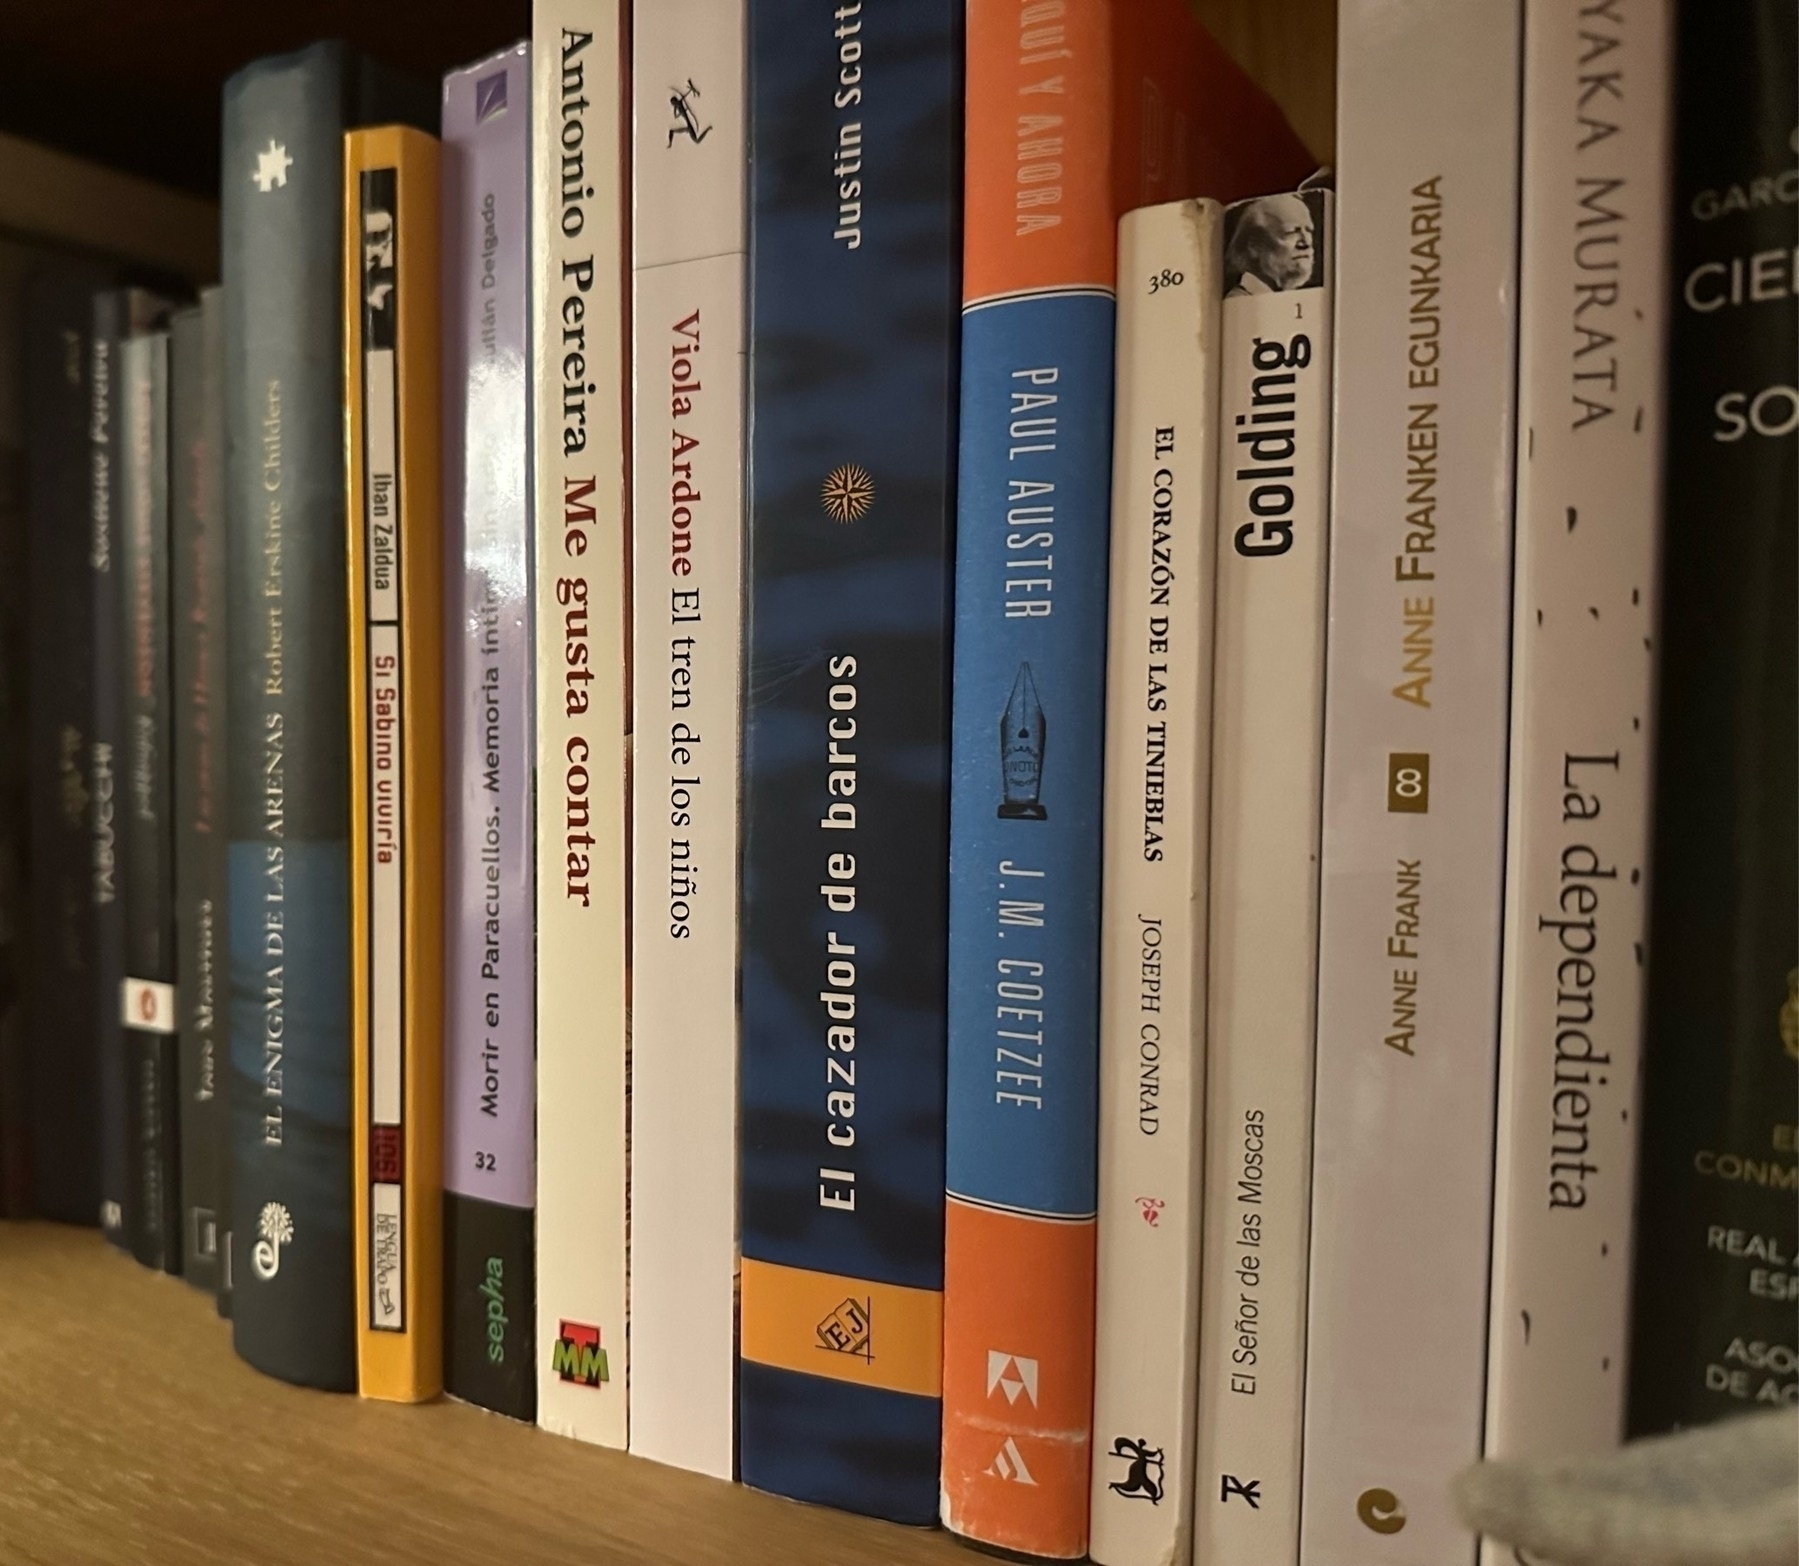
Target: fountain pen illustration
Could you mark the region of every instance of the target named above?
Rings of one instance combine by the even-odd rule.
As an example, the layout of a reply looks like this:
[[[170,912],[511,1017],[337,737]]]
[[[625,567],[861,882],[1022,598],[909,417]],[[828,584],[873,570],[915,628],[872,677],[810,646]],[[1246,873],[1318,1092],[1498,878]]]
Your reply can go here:
[[[1030,662],[1022,662],[999,724],[1003,798],[997,812],[999,819],[1047,820],[1047,812],[1040,799],[1045,751],[1046,721],[1036,690]]]

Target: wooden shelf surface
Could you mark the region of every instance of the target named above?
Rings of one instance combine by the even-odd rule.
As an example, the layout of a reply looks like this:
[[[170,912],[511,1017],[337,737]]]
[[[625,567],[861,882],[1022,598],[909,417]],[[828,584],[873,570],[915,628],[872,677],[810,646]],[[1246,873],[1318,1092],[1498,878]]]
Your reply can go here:
[[[944,1536],[812,1508],[570,1441],[449,1401],[409,1408],[293,1388],[260,1375],[237,1358],[207,1296],[141,1268],[90,1231],[30,1223],[0,1225],[0,1566],[325,1566],[464,1566],[969,1566],[983,1559]]]

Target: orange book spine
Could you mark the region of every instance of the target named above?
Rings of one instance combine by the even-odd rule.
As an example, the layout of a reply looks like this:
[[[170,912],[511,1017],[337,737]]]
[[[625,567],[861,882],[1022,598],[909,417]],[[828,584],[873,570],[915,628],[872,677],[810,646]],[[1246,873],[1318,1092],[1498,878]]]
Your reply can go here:
[[[359,1389],[364,1396],[408,1403],[434,1398],[442,1387],[442,593],[439,416],[438,142],[409,127],[353,131],[345,137],[345,350],[349,620],[356,1303]]]
[[[969,0],[967,26],[963,338],[953,755],[941,1518],[949,1529],[985,1546],[1055,1559],[1087,1552],[1095,1314],[1099,837],[1113,335],[1118,216],[1133,207],[1201,194],[1227,199],[1295,185],[1311,162],[1272,104],[1199,28],[1182,0],[1071,0],[1054,8],[1003,0]],[[998,519],[1023,500],[1034,530],[1055,536],[1030,582],[1010,567]],[[996,816],[996,718],[1008,735],[1003,798]]]

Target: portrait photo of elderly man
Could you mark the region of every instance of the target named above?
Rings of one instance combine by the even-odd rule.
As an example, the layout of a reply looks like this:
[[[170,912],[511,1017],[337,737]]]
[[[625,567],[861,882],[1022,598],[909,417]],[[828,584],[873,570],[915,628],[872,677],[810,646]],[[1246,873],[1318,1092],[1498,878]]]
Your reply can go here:
[[[1228,214],[1224,261],[1226,297],[1288,291],[1314,286],[1324,274],[1319,253],[1317,214],[1313,208],[1317,198],[1303,193],[1275,195],[1243,203]]]

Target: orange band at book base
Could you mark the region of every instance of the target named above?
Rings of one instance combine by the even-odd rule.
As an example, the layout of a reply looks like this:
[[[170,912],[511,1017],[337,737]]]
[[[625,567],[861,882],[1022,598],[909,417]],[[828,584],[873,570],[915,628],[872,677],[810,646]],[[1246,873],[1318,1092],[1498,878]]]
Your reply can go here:
[[[1087,1537],[1095,1307],[1096,1226],[1092,1220],[1054,1220],[989,1209],[951,1200],[946,1213],[946,1275],[956,1290],[956,1330],[946,1331],[944,1350],[944,1493],[946,1514],[960,1531],[982,1540],[1004,1539],[1006,1547],[1055,1556],[1084,1553]]]
[[[742,1313],[739,1351],[745,1359],[787,1370],[928,1397],[938,1395],[943,1303],[938,1291],[848,1277],[743,1258],[741,1280],[746,1293],[755,1293],[760,1308]],[[877,1322],[882,1352],[871,1351]]]

